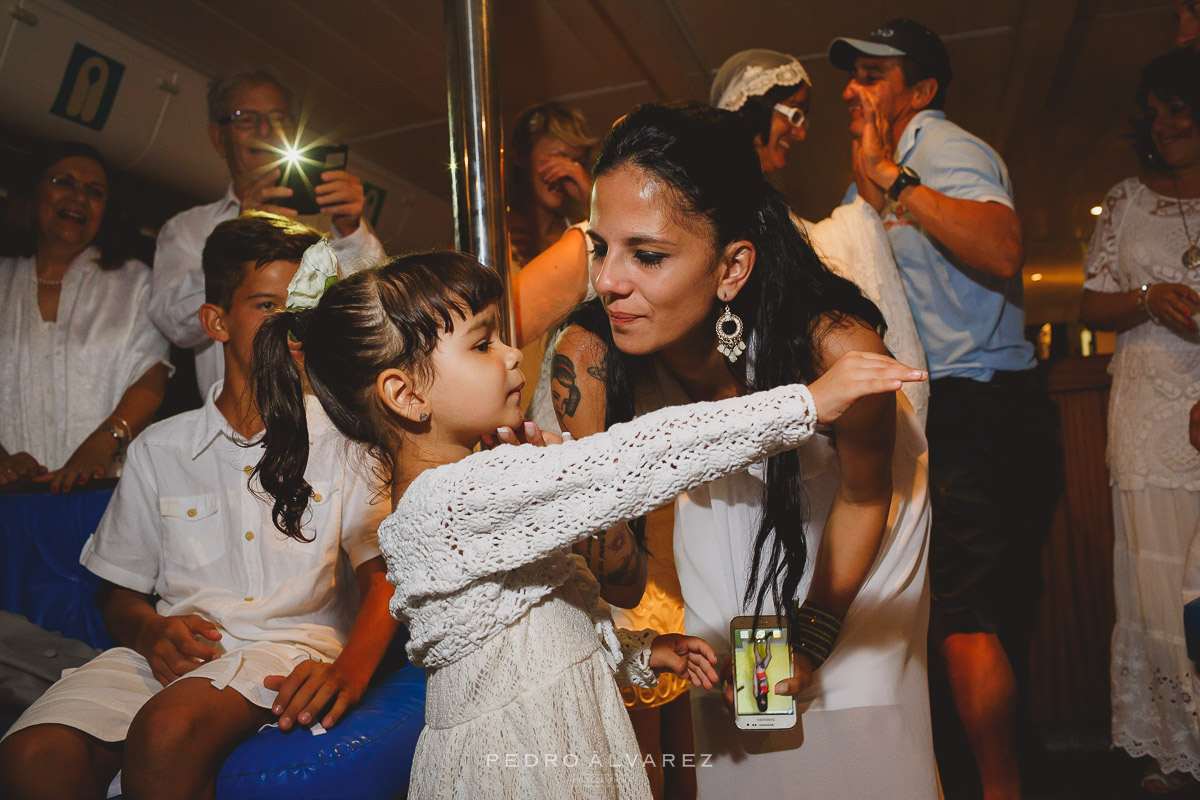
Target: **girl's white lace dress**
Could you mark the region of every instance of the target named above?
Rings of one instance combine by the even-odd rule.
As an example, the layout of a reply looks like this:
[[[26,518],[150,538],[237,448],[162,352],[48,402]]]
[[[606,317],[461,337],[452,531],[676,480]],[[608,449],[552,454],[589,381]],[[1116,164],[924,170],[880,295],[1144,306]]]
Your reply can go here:
[[[614,679],[652,686],[647,650],[654,631],[615,631],[594,579],[568,547],[593,532],[644,514],[686,491],[800,444],[812,434],[816,414],[807,388],[797,385],[723,401],[662,410],[580,440],[550,447],[502,446],[420,474],[378,530],[393,585],[392,614],[409,625],[411,661],[428,669],[426,725],[416,748],[409,791],[410,798],[650,798],[650,790],[636,740]]]
[[[1200,337],[1179,335],[1165,326],[1148,321],[1120,333],[1110,368],[1113,380],[1110,398],[1108,456],[1114,508],[1114,580],[1116,620],[1112,643],[1112,742],[1135,756],[1152,755],[1165,772],[1186,771],[1200,778],[1200,734],[1195,667],[1186,655],[1182,619],[1183,588],[1184,563],[1200,524],[1200,453],[1188,442],[1189,411],[1200,396]],[[1132,177],[1116,185],[1107,196],[1088,250],[1084,288],[1099,292],[1128,292],[1145,283],[1182,283],[1200,291],[1200,275],[1185,269],[1180,258],[1187,246],[1178,199],[1157,194]],[[1200,198],[1181,201],[1191,232],[1200,231]]]

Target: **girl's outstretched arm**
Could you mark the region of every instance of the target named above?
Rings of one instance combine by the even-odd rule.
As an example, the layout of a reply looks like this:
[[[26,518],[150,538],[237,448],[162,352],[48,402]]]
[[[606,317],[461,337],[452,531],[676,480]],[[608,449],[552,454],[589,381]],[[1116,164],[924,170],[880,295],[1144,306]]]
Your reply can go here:
[[[817,418],[808,388],[796,385],[731,400],[664,409],[584,439],[550,447],[502,446],[426,472],[416,478],[380,530],[380,541],[397,587],[396,602],[451,593],[478,579],[523,567],[594,532],[649,512],[687,489],[741,469],[776,452],[796,446],[810,435]]]
[[[834,422],[862,396],[897,390],[904,380],[923,380],[925,374],[877,354],[848,353],[810,388],[795,384],[736,398],[661,409],[597,435],[551,447],[507,446],[472,454],[465,459],[424,472],[413,481],[393,513],[380,528],[380,539],[397,591],[393,606],[419,603],[420,598],[449,594],[473,581],[528,565],[599,530],[647,513],[689,489],[743,469],[753,463],[800,444],[812,434],[816,422]]]

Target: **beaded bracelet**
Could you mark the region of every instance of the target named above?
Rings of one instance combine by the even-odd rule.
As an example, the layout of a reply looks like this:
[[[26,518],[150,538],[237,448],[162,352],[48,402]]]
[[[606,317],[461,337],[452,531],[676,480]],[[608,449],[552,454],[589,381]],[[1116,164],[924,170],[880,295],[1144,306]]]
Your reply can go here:
[[[808,657],[814,670],[820,667],[829,657],[839,632],[842,620],[835,615],[808,602],[806,602],[797,609],[798,625],[792,636],[792,647]]]

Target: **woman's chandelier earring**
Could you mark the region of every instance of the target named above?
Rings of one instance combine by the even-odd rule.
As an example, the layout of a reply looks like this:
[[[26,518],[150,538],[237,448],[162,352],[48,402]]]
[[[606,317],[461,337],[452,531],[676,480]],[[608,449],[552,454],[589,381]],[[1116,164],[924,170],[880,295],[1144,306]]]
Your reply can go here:
[[[746,349],[746,345],[742,336],[743,330],[743,323],[740,317],[733,313],[727,303],[723,312],[716,322],[716,332],[718,340],[717,351],[726,357],[731,363],[736,361]]]

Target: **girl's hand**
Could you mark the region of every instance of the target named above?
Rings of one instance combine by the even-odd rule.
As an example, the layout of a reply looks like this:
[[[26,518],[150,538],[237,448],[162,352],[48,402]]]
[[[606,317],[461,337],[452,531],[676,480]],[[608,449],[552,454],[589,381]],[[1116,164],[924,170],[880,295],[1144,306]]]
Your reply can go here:
[[[811,661],[804,654],[793,650],[792,655],[793,668],[791,677],[778,682],[773,689],[774,693],[781,696],[795,696],[809,686],[812,682],[812,668]],[[732,673],[732,660],[722,672],[722,684],[724,701],[732,713],[736,711]]]
[[[590,197],[592,182],[586,170],[580,163],[563,156],[548,156],[540,161],[538,168],[538,178],[548,185],[557,185],[575,201],[584,201]]]
[[[528,443],[538,446],[544,446],[563,443],[565,437],[549,431],[542,430],[533,421],[526,421],[515,430],[508,427],[498,428],[496,434],[482,434],[481,441],[485,449],[490,449],[500,444],[511,444],[516,445]]]
[[[288,676],[272,675],[265,678],[262,684],[268,689],[279,692],[271,710],[279,719],[280,730],[287,731],[296,723],[307,728],[317,721],[317,715],[329,708],[319,723],[325,728],[332,728],[346,712],[360,701],[369,679],[363,680],[352,675],[336,661],[331,663],[308,659],[297,665]]]
[[[927,372],[909,367],[888,356],[874,353],[854,351],[844,354],[818,379],[809,386],[816,406],[818,421],[823,424],[829,424],[837,420],[858,400],[868,395],[888,393],[899,390],[903,383],[927,380]]]
[[[1178,333],[1186,335],[1197,332],[1197,323],[1191,318],[1194,311],[1200,304],[1200,296],[1187,285],[1176,283],[1157,283],[1150,286],[1146,293],[1145,304],[1151,316]]]
[[[69,492],[73,486],[84,486],[91,478],[104,478],[118,450],[118,442],[107,431],[95,431],[84,440],[60,469],[42,474],[33,479],[38,482],[50,482],[50,493]]]
[[[693,686],[711,689],[719,680],[714,667],[718,660],[710,645],[701,638],[679,634],[660,634],[651,643],[649,666],[657,672],[670,671],[682,678],[689,678]]]
[[[29,453],[23,452],[12,454],[0,454],[0,486],[19,482],[28,478],[35,478],[48,472],[47,468],[36,461]]]

